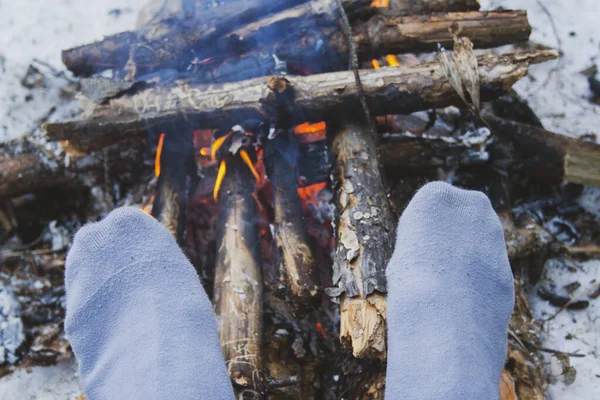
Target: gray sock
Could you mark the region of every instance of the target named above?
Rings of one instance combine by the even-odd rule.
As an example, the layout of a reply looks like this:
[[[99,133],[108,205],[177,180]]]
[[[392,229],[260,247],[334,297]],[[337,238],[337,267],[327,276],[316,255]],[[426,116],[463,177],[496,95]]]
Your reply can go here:
[[[387,268],[389,290],[388,301],[388,361],[386,399],[467,400],[498,399],[499,382],[507,351],[507,330],[514,303],[513,279],[506,251],[501,225],[487,197],[482,193],[457,189],[445,183],[437,182],[426,185],[417,193],[404,212],[398,226],[396,248]]]
[[[188,400],[207,399],[233,399],[233,393],[218,341],[216,323],[211,304],[194,269],[179,248],[170,233],[155,220],[135,208],[122,208],[114,211],[103,221],[85,226],[76,235],[73,246],[67,258],[65,277],[67,299],[65,329],[79,363],[82,387],[89,399],[167,399]]]

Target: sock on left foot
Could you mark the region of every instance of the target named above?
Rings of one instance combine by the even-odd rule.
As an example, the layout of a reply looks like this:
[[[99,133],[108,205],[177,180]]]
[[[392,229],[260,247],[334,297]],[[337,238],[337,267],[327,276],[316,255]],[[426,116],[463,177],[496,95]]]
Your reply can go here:
[[[233,392],[219,345],[216,323],[211,304],[199,281],[196,271],[186,258],[169,232],[153,218],[134,208],[121,208],[110,213],[103,221],[85,226],[77,233],[66,263],[65,281],[67,298],[65,330],[79,363],[81,384],[88,399],[124,399],[233,400]]]

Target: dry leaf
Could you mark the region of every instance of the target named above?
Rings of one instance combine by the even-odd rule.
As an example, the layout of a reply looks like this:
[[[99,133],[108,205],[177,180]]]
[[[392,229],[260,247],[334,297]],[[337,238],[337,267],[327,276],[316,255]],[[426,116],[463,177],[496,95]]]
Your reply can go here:
[[[455,37],[454,40],[454,59],[459,73],[462,79],[462,83],[471,97],[472,102],[478,112],[480,111],[480,82],[478,68],[477,59],[473,53],[473,43],[466,37],[459,38]]]
[[[438,55],[439,62],[446,77],[451,85],[455,90],[464,102],[467,103],[464,93],[461,75],[459,72],[455,62],[448,52],[443,49],[442,48]]]
[[[445,75],[451,85],[466,104],[470,104],[467,100],[465,94],[465,89],[470,96],[472,104],[479,113],[480,109],[480,81],[478,69],[477,60],[473,52],[473,44],[468,38],[464,37],[460,38],[454,35],[454,52],[452,56],[443,49],[439,52],[438,57],[440,64]]]

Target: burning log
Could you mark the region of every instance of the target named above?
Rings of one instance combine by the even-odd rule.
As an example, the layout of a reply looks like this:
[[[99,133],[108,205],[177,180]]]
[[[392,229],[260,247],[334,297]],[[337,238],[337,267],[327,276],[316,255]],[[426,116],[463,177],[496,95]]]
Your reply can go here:
[[[264,384],[261,353],[263,326],[263,285],[256,201],[254,197],[255,186],[253,173],[241,156],[241,151],[251,151],[237,141],[237,147],[231,141],[221,145],[225,153],[219,157],[222,166],[215,193],[219,206],[219,216],[217,224],[217,260],[215,268],[214,291],[214,305],[219,327],[219,337],[223,353],[230,376],[235,385],[236,395],[240,398],[263,398]],[[241,140],[244,136],[233,132],[227,139]],[[240,397],[245,394],[252,397]]]
[[[97,105],[89,119],[43,124],[50,138],[57,140],[68,140],[71,146],[83,152],[93,151],[131,136],[139,136],[144,134],[146,127],[177,118],[184,112],[189,121],[208,128],[228,126],[228,121],[247,119],[264,119],[263,102],[271,92],[267,84],[268,76],[240,82],[206,86],[180,85],[168,88],[156,87],[108,101],[108,105]],[[448,82],[438,62],[409,66],[402,66],[360,71],[365,94],[376,114],[396,114],[462,104],[462,100]],[[303,116],[297,120],[325,121],[335,110],[341,110],[358,103],[353,72],[345,71],[302,77],[288,77],[296,92],[295,111]],[[534,52],[498,55],[490,54],[478,56],[482,101],[494,98],[506,91],[526,74],[529,65],[546,61],[557,57],[556,51],[538,51]]]
[[[239,38],[244,37],[244,46],[252,41],[235,31],[255,22],[260,26],[267,26],[274,22],[286,20],[286,35],[290,27],[299,27],[298,35],[301,34],[302,23],[310,19],[320,24],[320,28],[334,28],[337,15],[335,0],[322,0],[306,3],[306,0],[290,0],[265,3],[258,0],[240,2],[233,1],[209,9],[188,11],[150,23],[138,32],[125,32],[107,37],[102,41],[63,51],[63,62],[76,76],[89,76],[107,69],[119,70],[126,66],[130,79],[139,74],[162,68],[185,69],[195,56],[201,60],[213,57],[222,57],[222,53],[229,51],[238,52],[240,44]],[[400,1],[393,2],[391,9],[394,15],[420,14],[428,12],[459,11],[467,11],[479,8],[475,0],[426,0],[415,2]],[[379,10],[370,6],[370,1],[360,0],[343,0],[343,5],[350,15],[358,20]],[[261,42],[267,39],[269,35],[262,34]],[[323,14],[329,14],[328,18],[323,18]],[[234,32],[237,39],[232,41]],[[262,17],[263,22],[256,22]]]
[[[273,189],[273,204],[275,224],[274,229],[274,238],[277,250],[277,262],[282,281],[286,281],[287,295],[291,297],[290,304],[294,305],[296,312],[303,314],[309,306],[315,304],[319,294],[319,288],[315,281],[315,261],[310,244],[310,240],[306,223],[304,219],[298,191],[299,142],[294,131],[292,113],[294,105],[294,89],[285,78],[274,78],[267,83],[273,90],[274,125],[273,132],[269,134],[265,147],[265,164]]]
[[[352,349],[355,357],[385,357],[386,347],[386,300],[385,296],[386,290],[385,268],[393,250],[394,236],[394,220],[380,174],[375,143],[366,124],[353,121],[347,121],[339,126],[334,126],[331,131],[332,145],[331,149],[334,159],[337,189],[335,203],[339,215],[335,230],[336,244],[334,259],[333,287],[328,289],[327,293],[332,296],[341,296],[341,340]]]
[[[192,137],[190,128],[167,127],[168,134],[161,133],[159,137],[155,166],[155,173],[158,178],[156,191],[152,208],[152,215],[172,233],[180,245],[183,243],[186,223],[186,209],[188,198],[188,191],[190,183],[190,178],[195,176],[195,163],[192,151]]]
[[[290,304],[294,305],[298,312],[314,303],[319,294],[319,288],[315,281],[315,260],[313,256],[306,224],[303,215],[300,201],[297,190],[298,186],[298,160],[299,152],[297,139],[293,131],[287,130],[278,134],[274,139],[267,142],[265,149],[265,163],[268,175],[273,187],[273,204],[275,220],[274,238],[277,250],[277,261],[282,278],[286,281],[291,299]]]

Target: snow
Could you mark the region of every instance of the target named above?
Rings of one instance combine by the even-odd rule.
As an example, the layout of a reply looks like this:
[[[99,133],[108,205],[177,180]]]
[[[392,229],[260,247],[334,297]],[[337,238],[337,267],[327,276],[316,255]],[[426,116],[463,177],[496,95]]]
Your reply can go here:
[[[544,347],[565,352],[580,353],[586,357],[570,357],[571,366],[575,368],[577,372],[575,382],[568,386],[564,381],[564,377],[560,375],[561,369],[552,368],[551,381],[547,394],[551,400],[572,399],[591,399],[600,397],[600,363],[598,359],[600,348],[600,299],[590,300],[590,306],[583,310],[564,310],[544,325]],[[561,286],[576,281],[582,286],[575,292],[575,296],[579,296],[600,282],[600,259],[580,264],[576,272],[563,271],[554,275],[556,284]],[[539,298],[534,288],[530,294],[530,302],[535,319],[546,320],[555,314],[560,309]],[[552,356],[548,356],[548,363],[555,364]]]
[[[492,10],[501,7],[505,9],[524,9],[528,11],[528,17],[533,29],[530,40],[559,50],[564,54],[559,60],[530,67],[530,74],[515,85],[515,89],[528,103],[541,120],[546,129],[576,137],[588,133],[597,133],[600,125],[600,107],[589,102],[591,95],[587,78],[580,72],[595,65],[600,67],[600,36],[598,32],[598,24],[600,20],[600,8],[598,0],[480,0],[483,9]]]
[[[61,50],[101,39],[103,36],[134,28],[138,11],[146,0],[113,0],[91,1],[56,0],[0,0],[0,117],[0,142],[6,141],[31,131],[39,125],[38,120],[48,113],[53,106],[59,106],[54,118],[68,116],[78,109],[76,102],[66,102],[61,99],[61,89],[66,83],[65,78],[55,77],[48,68],[42,68],[46,76],[42,88],[27,89],[20,83],[26,72],[29,65],[36,59],[48,64],[58,71],[64,71],[61,59]]]
[[[11,375],[5,377],[0,380],[0,399],[7,400],[13,399],[34,400],[79,400],[82,393],[78,381],[77,363],[73,360],[68,360],[62,362],[55,366],[47,367],[34,367],[29,371],[22,369],[18,370]]]

